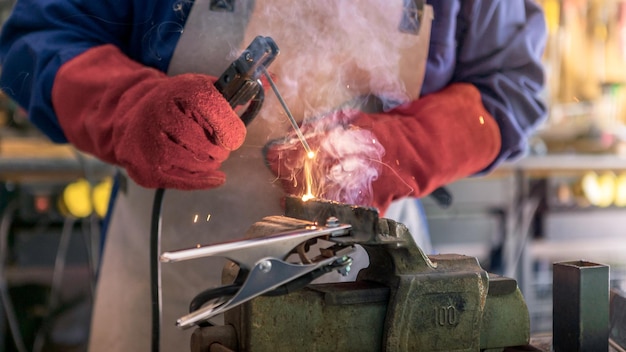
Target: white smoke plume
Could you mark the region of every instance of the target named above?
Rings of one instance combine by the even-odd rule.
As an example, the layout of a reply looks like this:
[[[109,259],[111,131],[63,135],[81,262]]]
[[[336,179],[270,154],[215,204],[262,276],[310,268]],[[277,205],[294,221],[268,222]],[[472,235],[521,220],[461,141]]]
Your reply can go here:
[[[316,173],[313,179],[318,181],[316,194],[321,198],[328,199],[350,204],[361,205],[370,205],[373,197],[372,182],[377,179],[381,170],[381,160],[384,153],[384,148],[376,139],[371,131],[351,128],[336,128],[328,133],[326,138],[321,142],[318,154],[323,155],[327,159],[321,165],[326,165],[324,169],[315,169]]]

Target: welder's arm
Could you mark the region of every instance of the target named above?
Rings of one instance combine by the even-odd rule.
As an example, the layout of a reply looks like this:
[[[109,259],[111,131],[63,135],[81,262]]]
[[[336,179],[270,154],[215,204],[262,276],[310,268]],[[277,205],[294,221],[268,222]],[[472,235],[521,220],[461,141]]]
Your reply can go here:
[[[497,120],[502,136],[502,146],[500,152],[493,162],[482,173],[488,172],[505,160],[514,160],[527,154],[529,138],[547,116],[544,94],[545,83],[544,78],[543,52],[547,36],[545,17],[541,7],[536,0],[517,0],[499,1],[461,0],[457,27],[462,28],[457,34],[457,41],[454,46],[457,64],[453,76],[453,81],[467,82],[476,86],[481,93],[483,103],[487,111]],[[433,79],[427,72],[427,79]]]
[[[500,151],[501,139],[499,127],[495,120],[484,108],[479,91],[472,84],[456,83],[385,114],[375,115],[361,114],[353,124],[373,132],[385,149],[381,176],[373,182],[373,205],[384,211],[392,201],[405,196],[418,197],[426,196],[439,187],[474,174],[482,170],[492,163]]]
[[[484,108],[479,91],[471,84],[457,83],[386,113],[373,114],[351,111],[337,113],[348,115],[344,118],[332,116],[332,120],[347,122],[345,129],[362,129],[373,133],[375,139],[367,143],[379,143],[384,149],[383,159],[374,161],[381,164],[378,176],[372,184],[370,204],[358,204],[376,206],[383,215],[392,200],[408,196],[417,197],[426,196],[438,187],[475,173],[487,167],[499,153],[501,142],[499,127],[493,118]],[[304,193],[303,171],[292,169],[294,160],[306,158],[303,149],[296,141],[289,147],[279,144],[270,145],[267,152],[268,163],[274,172],[283,182],[283,187],[288,194],[299,195]],[[328,157],[318,156],[315,160],[322,160],[322,164],[337,162]],[[323,169],[332,168],[318,163],[312,167]],[[315,150],[320,139],[313,139]],[[353,179],[361,175],[348,175]],[[338,201],[347,201],[344,199],[330,199]],[[361,190],[347,190],[351,192]]]
[[[171,77],[133,61],[112,45],[104,45],[90,49],[62,65],[58,71],[52,89],[52,102],[60,124],[68,140],[80,149],[111,163],[124,167],[131,178],[144,187],[155,188],[200,189],[218,186],[224,182],[225,176],[219,169],[221,162],[226,159],[230,151],[239,147],[244,141],[246,129],[239,117],[213,85],[214,78],[197,74],[187,74]]]

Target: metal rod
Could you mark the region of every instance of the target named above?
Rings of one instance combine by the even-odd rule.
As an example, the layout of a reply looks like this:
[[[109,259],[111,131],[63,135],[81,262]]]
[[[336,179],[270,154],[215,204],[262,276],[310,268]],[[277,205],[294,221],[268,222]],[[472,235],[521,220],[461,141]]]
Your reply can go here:
[[[297,135],[308,155],[310,157],[313,153],[305,138],[300,129],[295,119],[286,104],[270,75],[265,67],[261,66],[263,72],[276,96],[283,108],[289,119],[289,120],[293,127]]]

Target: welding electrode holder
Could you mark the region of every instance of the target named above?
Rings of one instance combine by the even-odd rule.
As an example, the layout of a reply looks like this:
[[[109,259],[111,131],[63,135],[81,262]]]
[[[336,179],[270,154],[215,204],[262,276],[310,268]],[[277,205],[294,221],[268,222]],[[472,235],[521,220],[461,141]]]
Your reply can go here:
[[[246,109],[240,116],[245,125],[249,124],[257,114],[261,107],[264,99],[264,90],[259,78],[263,72],[263,68],[267,68],[274,60],[279,52],[279,48],[271,37],[257,36],[245,50],[241,54],[222,74],[214,84],[224,97],[230,104],[233,109],[237,107],[247,105]]]

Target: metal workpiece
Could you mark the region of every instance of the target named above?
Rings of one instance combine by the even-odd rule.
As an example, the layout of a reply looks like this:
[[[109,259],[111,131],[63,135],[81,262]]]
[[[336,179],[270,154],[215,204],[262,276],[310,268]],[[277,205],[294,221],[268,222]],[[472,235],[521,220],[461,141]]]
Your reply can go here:
[[[609,266],[585,261],[557,262],[553,266],[553,351],[558,352],[565,351],[569,352],[582,351],[609,351]]]
[[[208,246],[202,246],[171,252],[166,252],[161,255],[161,262],[174,262],[194,259],[211,256],[218,256],[226,258],[236,262],[245,269],[252,269],[260,258],[269,257],[284,259],[300,244],[309,240],[326,236],[335,237],[348,234],[350,227],[349,225],[339,225],[331,227],[318,226],[312,223],[309,223],[304,227],[288,231],[276,233],[264,237],[257,236],[243,240],[221,243]],[[271,221],[273,217],[270,217],[267,222],[259,224],[255,224],[253,228],[258,228],[270,224],[270,231],[275,229],[276,222]],[[266,228],[263,233],[269,232]]]
[[[379,218],[379,213],[377,209],[372,207],[363,207],[326,200],[320,199],[311,199],[305,201],[298,197],[288,196],[285,201],[285,216],[301,219],[323,224],[330,218],[337,218],[339,222],[352,225],[351,235],[342,240],[346,243],[373,244],[387,243],[393,245],[407,245],[395,231],[397,227],[407,228],[403,225],[384,218]]]

